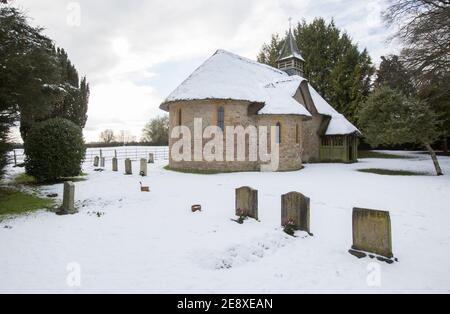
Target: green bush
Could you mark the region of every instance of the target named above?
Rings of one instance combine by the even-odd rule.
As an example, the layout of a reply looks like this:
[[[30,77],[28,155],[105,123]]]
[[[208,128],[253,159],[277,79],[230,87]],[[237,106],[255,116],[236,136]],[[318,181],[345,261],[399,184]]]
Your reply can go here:
[[[26,156],[25,162],[25,166],[27,174],[34,176],[38,182],[53,182],[63,178],[77,176],[81,174],[81,165],[85,155],[86,150],[81,128],[72,122],[68,120],[60,118],[45,120],[33,126],[24,144]]]

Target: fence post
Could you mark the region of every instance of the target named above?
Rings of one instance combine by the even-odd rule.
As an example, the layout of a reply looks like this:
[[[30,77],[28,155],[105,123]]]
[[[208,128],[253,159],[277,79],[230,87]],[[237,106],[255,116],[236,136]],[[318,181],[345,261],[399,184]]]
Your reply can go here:
[[[114,157],[117,158],[117,151],[115,148],[114,153]]]
[[[16,150],[15,149],[13,150],[14,156],[14,166],[17,166],[17,161]]]
[[[100,159],[102,159],[103,155],[102,149],[100,149]]]

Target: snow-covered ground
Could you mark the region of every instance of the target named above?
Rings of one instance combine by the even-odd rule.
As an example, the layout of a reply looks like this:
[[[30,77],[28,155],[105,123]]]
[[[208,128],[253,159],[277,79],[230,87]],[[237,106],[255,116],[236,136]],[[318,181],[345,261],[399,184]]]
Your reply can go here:
[[[332,164],[313,164],[298,172],[274,173],[240,173],[213,175],[183,174],[164,170],[165,161],[150,166],[149,176],[143,180],[137,174],[137,163],[133,163],[135,176],[123,176],[123,161],[117,174],[108,170],[102,173],[95,172],[90,164],[85,164],[84,171],[88,173],[88,181],[76,182],[76,198],[80,211],[77,215],[61,217],[44,211],[0,223],[0,293],[31,292],[82,293],[123,292],[170,293],[323,293],[327,292],[390,293],[450,293],[450,158],[439,158],[447,176],[433,177],[433,166],[428,156],[410,153],[410,159],[366,159],[354,165]],[[354,206],[387,210],[391,212],[394,253],[400,262],[390,265],[367,259],[358,260],[347,252],[352,243],[352,210]],[[280,195],[291,191],[300,191],[311,198],[311,227],[315,237],[288,237],[280,229]],[[234,188],[249,185],[259,190],[260,222],[250,221],[240,225],[230,220],[234,213]],[[430,176],[384,176],[357,172],[357,168],[377,168],[428,171]],[[81,285],[74,288],[67,284],[67,278],[73,278],[79,265]],[[57,192],[62,197],[62,185],[42,188],[42,193]],[[204,212],[193,214],[189,208],[194,204],[202,204]],[[139,187],[140,180],[151,187],[151,193],[141,193]],[[24,170],[10,168],[10,174]],[[99,219],[97,212],[105,213]]]

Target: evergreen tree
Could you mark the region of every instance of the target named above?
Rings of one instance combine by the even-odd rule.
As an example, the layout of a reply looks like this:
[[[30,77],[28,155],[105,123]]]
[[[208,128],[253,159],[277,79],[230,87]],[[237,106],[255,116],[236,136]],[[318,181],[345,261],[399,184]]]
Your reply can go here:
[[[396,55],[393,55],[388,57],[381,57],[382,61],[379,68],[377,72],[377,77],[375,82],[376,86],[388,85],[392,89],[396,89],[401,91],[405,96],[411,96],[415,94],[415,89],[413,85],[413,80],[411,71],[408,70],[400,59],[400,57]]]
[[[276,67],[278,58],[283,45],[283,40],[281,40],[278,34],[277,34],[272,35],[272,36],[270,44],[264,44],[257,58],[258,62],[270,65],[274,67]]]
[[[89,86],[85,77],[80,82],[76,69],[63,49],[55,48],[51,40],[42,34],[42,29],[33,27],[28,24],[27,19],[19,9],[1,4],[0,9],[0,145],[0,168],[3,164],[7,135],[12,124],[19,120],[22,138],[26,142],[28,133],[36,123],[52,118],[60,117],[68,119],[82,128],[86,125],[89,94]]]
[[[20,112],[21,127],[22,135],[26,136],[27,131],[34,120],[44,119],[51,111],[51,103],[47,100],[54,95],[42,89],[44,85],[56,83],[58,79],[54,70],[56,65],[55,60],[50,57],[53,52],[53,45],[50,40],[41,34],[41,29],[29,26],[23,14],[15,8],[6,6],[0,8],[0,40],[2,44],[0,48],[0,100],[1,106],[15,113]]]
[[[417,98],[407,97],[398,90],[394,90],[386,86],[380,86],[373,92],[363,106],[359,114],[359,121],[364,135],[369,144],[375,147],[382,145],[393,145],[410,143],[419,144],[426,148],[430,154],[438,176],[443,174],[436,155],[431,145],[434,142],[440,137],[440,129],[438,120],[435,112],[428,107],[427,104]]]
[[[372,77],[375,71],[367,50],[359,51],[357,46],[346,33],[341,31],[333,22],[327,23],[321,18],[316,18],[312,23],[302,22],[298,24],[294,30],[295,39],[305,61],[304,75],[325,99],[331,103],[335,108],[345,114],[353,122],[357,122],[356,116],[361,105],[367,98],[370,93]],[[273,35],[271,43],[264,45],[258,57],[258,61],[276,67],[276,60],[283,42],[278,35]]]

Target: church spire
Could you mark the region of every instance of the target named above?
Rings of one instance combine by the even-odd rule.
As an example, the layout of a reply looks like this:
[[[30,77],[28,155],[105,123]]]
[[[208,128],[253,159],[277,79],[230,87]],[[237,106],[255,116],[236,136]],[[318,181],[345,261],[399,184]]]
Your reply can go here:
[[[303,76],[303,69],[305,61],[301,55],[291,30],[291,17],[288,22],[290,22],[289,31],[282,48],[280,52],[280,55],[277,61],[278,68],[284,71],[290,75],[298,75]]]

